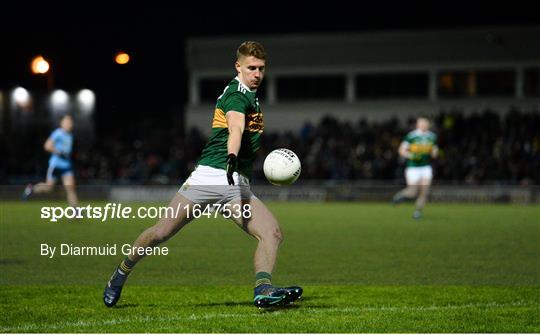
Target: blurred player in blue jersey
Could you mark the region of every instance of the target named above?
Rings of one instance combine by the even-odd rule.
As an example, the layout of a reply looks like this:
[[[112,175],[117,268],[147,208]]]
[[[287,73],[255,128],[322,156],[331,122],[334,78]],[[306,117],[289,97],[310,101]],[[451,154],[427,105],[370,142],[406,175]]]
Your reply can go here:
[[[51,154],[47,171],[46,181],[34,185],[30,184],[25,188],[23,195],[23,199],[27,199],[32,194],[44,193],[52,191],[55,184],[59,178],[61,178],[67,194],[67,199],[70,206],[77,207],[78,200],[75,188],[75,181],[71,159],[71,155],[73,143],[73,137],[72,133],[73,125],[73,120],[71,116],[67,115],[60,120],[60,127],[54,130],[44,144],[44,149]]]

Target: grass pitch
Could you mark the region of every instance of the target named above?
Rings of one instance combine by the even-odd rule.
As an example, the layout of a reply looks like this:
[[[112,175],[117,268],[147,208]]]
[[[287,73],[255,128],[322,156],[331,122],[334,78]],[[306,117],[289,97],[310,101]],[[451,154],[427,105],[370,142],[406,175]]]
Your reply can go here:
[[[116,220],[103,223],[81,220],[48,223],[40,218],[40,207],[52,204],[35,202],[24,203],[9,202],[0,204],[0,332],[272,332],[401,332],[540,332],[540,206],[428,204],[424,219],[416,221],[411,218],[412,206],[406,205],[394,208],[386,204],[334,203],[272,203],[268,205],[280,221],[285,238],[273,277],[276,285],[300,285],[304,287],[304,298],[292,307],[265,311],[257,310],[252,304],[252,256],[256,242],[230,222],[223,219],[200,219],[192,223],[165,244],[169,249],[169,256],[149,256],[138,265],[129,279],[118,305],[111,309],[104,307],[101,298],[103,287],[122,256],[56,256],[51,259],[40,255],[40,244],[98,245],[131,243],[137,235],[156,220]]]

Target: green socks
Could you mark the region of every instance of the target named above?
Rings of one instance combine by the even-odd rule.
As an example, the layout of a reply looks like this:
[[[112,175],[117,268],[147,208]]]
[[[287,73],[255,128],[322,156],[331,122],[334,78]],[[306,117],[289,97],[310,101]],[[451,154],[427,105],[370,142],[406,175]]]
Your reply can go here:
[[[266,272],[259,272],[256,274],[255,283],[255,287],[257,287],[261,285],[271,285],[271,274]]]
[[[128,275],[132,270],[136,263],[132,261],[127,257],[119,264],[118,269],[126,275]]]

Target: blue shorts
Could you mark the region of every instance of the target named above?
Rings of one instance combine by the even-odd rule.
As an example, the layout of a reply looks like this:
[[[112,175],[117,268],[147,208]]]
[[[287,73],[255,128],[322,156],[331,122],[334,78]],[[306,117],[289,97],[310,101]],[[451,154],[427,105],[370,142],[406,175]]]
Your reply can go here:
[[[65,168],[61,168],[53,166],[49,166],[48,170],[47,171],[47,180],[51,180],[55,181],[59,178],[70,175],[74,175],[73,170],[71,167]]]

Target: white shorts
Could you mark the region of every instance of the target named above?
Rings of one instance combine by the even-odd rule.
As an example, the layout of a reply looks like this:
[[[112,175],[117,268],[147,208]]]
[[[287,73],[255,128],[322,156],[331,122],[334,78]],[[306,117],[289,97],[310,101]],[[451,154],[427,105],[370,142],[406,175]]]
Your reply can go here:
[[[430,185],[433,177],[432,166],[423,166],[421,167],[407,167],[405,170],[405,174],[407,185]]]
[[[235,184],[234,186],[228,185],[226,171],[224,170],[202,165],[198,165],[181,187],[178,192],[191,201],[196,204],[212,204],[217,203],[224,204],[229,203],[234,200],[248,200],[252,197],[255,197],[251,191],[248,178],[234,171],[233,177]]]

